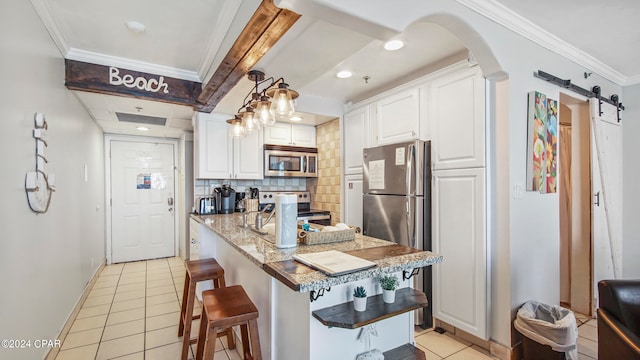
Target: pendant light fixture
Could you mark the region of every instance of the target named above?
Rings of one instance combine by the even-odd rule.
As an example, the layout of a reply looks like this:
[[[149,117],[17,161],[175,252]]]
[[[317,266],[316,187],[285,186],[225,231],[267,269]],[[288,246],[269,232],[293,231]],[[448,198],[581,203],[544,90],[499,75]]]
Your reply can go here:
[[[268,89],[267,95],[271,97],[273,101],[271,105],[271,111],[274,116],[279,120],[284,119],[288,119],[295,111],[293,103],[293,99],[297,98],[300,95],[295,91],[288,89],[288,84],[281,82],[276,89]]]
[[[246,131],[244,127],[242,125],[242,118],[238,115],[236,115],[231,119],[225,121],[232,126],[232,135],[235,137],[241,137],[246,135]]]
[[[234,127],[232,132],[233,136],[244,136],[254,131],[258,131],[264,127],[273,125],[278,120],[287,120],[295,111],[293,100],[299,96],[299,93],[289,88],[289,86],[282,77],[276,80],[272,77],[265,79],[265,73],[259,70],[251,70],[248,74],[248,79],[256,84],[245,98],[243,103],[234,118],[226,121]]]

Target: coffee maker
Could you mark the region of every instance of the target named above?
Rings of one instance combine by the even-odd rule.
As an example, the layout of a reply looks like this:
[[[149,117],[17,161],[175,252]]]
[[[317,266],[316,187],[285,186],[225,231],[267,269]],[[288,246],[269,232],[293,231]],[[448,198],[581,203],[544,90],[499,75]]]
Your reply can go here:
[[[222,184],[221,187],[214,188],[214,193],[216,198],[216,202],[218,214],[230,214],[234,213],[236,204],[235,199],[236,194],[234,189],[228,184]]]

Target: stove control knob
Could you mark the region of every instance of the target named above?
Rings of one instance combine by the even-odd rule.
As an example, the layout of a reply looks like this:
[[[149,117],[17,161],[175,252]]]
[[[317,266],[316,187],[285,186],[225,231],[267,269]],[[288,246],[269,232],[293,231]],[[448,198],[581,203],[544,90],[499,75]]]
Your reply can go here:
[[[269,194],[268,197],[271,198],[274,196],[271,194]]]

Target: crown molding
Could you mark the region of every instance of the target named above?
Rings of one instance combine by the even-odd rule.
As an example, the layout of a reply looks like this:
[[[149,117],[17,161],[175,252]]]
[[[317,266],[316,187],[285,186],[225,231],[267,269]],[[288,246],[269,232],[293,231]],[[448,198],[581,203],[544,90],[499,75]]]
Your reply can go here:
[[[63,36],[61,32],[57,23],[56,23],[46,0],[31,0],[31,2],[44,25],[60,52],[64,58],[70,49],[65,38]]]
[[[628,85],[630,78],[615,70],[606,64],[545,30],[494,0],[456,0],[457,2],[504,27],[530,40],[539,45],[584,67],[588,70],[594,72],[607,79],[621,86]]]
[[[640,84],[640,75],[634,75],[636,76],[629,77],[624,85],[627,86]]]
[[[72,60],[107,66],[113,66],[135,71],[143,72],[157,75],[161,75],[179,79],[197,82],[202,82],[197,72],[155,64],[113,56],[71,48],[65,56],[67,59]]]
[[[123,58],[72,48],[69,46],[53,16],[50,8],[46,0],[30,0],[44,25],[63,57],[67,59],[108,66],[114,66],[136,71],[144,72],[158,75],[162,75],[179,79],[197,82],[202,82],[201,78],[198,73],[191,71],[154,64]],[[212,43],[212,46],[216,44]]]

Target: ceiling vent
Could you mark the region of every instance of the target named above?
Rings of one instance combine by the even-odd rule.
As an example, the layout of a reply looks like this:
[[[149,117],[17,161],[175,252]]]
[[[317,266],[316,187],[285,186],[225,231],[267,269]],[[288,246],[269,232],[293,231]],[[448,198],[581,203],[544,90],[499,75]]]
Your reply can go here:
[[[143,124],[155,125],[164,126],[166,123],[167,119],[165,118],[150,116],[134,114],[116,112],[116,116],[120,122],[125,122]]]

